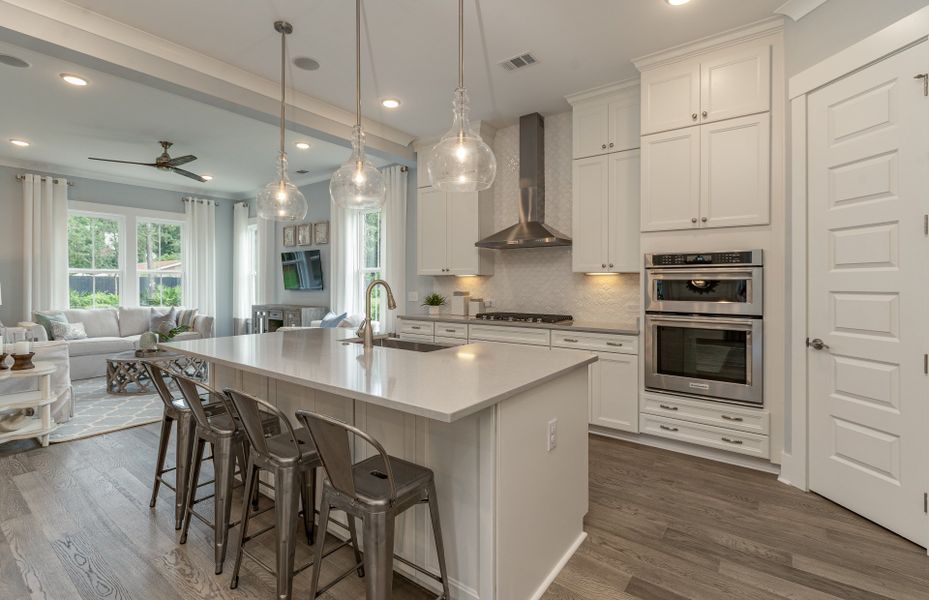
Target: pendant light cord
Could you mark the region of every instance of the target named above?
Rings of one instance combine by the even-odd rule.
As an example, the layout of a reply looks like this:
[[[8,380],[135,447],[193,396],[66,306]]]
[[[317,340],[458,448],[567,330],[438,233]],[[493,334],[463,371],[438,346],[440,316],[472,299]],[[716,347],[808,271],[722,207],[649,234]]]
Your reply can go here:
[[[282,29],[281,34],[281,96],[280,119],[280,163],[282,171],[284,167],[285,139],[285,100],[286,86],[285,82],[286,74],[286,38],[287,34],[286,30]]]
[[[459,37],[458,51],[459,55],[459,69],[458,88],[460,89],[464,87],[464,59],[463,55],[464,49],[464,12],[463,8],[464,0],[459,0],[458,5],[459,29],[458,33]]]
[[[361,63],[360,59],[361,49],[361,0],[356,0],[356,79],[356,126],[361,127]]]

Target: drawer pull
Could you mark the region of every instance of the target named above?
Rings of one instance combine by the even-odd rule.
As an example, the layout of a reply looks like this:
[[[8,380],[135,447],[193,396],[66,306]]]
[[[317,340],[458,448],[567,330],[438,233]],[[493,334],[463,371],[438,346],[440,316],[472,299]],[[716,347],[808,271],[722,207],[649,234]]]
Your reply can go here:
[[[616,342],[609,342],[610,341],[606,342],[606,346],[621,347],[625,344]]]
[[[445,329],[445,332],[452,333],[456,333],[456,330],[454,329]]]
[[[736,422],[743,422],[744,419],[741,417],[734,417],[724,414],[721,415],[724,420]]]
[[[564,338],[564,340],[565,342],[576,343],[578,342],[578,339],[570,338]]]
[[[668,426],[661,424],[659,426],[660,429],[672,432],[677,432],[679,428],[673,427]]]
[[[411,326],[411,329],[418,330],[423,329],[419,326]]]
[[[726,437],[722,437],[721,439],[725,442],[731,444],[738,445],[742,445],[744,441],[740,440],[737,440]]]
[[[675,406],[671,406],[663,404],[658,404],[661,409],[672,411],[677,411],[680,409],[679,408]]]

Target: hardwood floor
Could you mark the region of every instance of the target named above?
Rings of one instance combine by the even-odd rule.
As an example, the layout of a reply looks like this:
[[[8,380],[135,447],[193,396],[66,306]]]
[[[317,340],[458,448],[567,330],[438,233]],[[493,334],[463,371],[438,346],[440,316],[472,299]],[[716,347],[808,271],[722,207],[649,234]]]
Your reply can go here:
[[[614,600],[738,599],[742,600],[929,599],[929,561],[924,550],[819,497],[777,483],[775,476],[591,435],[590,448],[590,510],[585,523],[589,537],[544,596],[548,600]],[[223,575],[214,576],[209,531],[194,519],[187,545],[176,545],[171,491],[163,488],[156,510],[148,507],[157,425],[44,448],[25,443],[0,447],[0,600],[43,598],[47,600],[273,598],[273,578],[246,559],[238,590],[228,590],[230,560]],[[333,600],[364,598],[362,581],[350,576],[326,595]],[[426,591],[397,576],[394,598],[405,600],[433,598]],[[352,560],[348,549],[333,554],[322,575],[346,568]],[[307,598],[308,570],[295,579],[295,598]],[[309,555],[305,546],[298,549],[298,565]],[[261,551],[274,552],[268,537]]]

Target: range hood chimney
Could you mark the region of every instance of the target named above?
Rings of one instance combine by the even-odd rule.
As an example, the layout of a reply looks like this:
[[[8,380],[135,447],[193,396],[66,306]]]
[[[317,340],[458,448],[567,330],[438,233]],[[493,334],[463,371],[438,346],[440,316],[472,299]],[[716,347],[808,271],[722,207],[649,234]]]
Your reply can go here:
[[[569,246],[573,243],[570,238],[554,229],[544,223],[545,194],[544,177],[544,120],[538,112],[519,117],[519,145],[520,149],[519,176],[519,222],[474,244],[479,248],[506,249]]]

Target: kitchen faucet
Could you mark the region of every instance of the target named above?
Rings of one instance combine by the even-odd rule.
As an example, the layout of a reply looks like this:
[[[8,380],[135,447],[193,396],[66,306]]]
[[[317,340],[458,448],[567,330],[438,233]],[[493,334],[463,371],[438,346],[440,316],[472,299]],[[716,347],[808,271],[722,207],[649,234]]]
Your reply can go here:
[[[382,285],[386,291],[388,304],[387,308],[391,310],[396,309],[396,303],[392,290],[387,282],[382,279],[377,279],[368,284],[365,294],[365,317],[355,334],[363,340],[363,345],[365,350],[372,348],[374,339],[371,323],[371,300],[373,289],[378,285]]]

